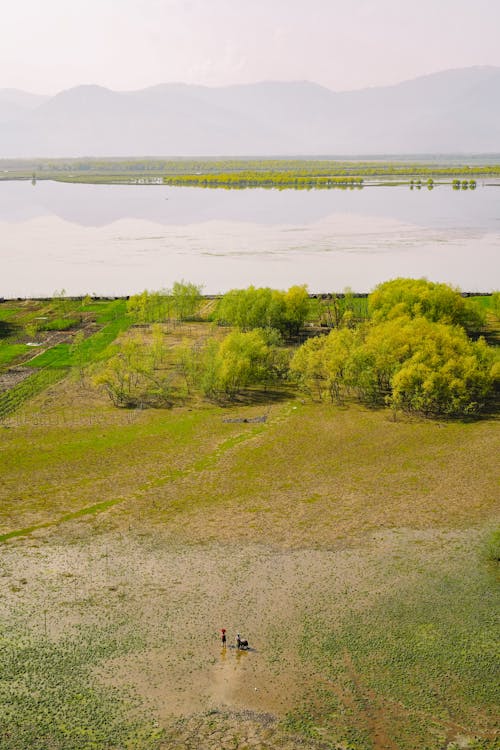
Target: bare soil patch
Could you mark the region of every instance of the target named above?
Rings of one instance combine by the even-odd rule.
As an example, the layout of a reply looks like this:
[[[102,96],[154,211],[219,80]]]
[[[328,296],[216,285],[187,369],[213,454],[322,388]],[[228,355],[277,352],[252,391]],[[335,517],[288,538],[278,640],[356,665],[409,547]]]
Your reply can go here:
[[[24,380],[36,371],[34,368],[14,367],[0,373],[0,392],[6,391],[12,388],[16,385]]]
[[[396,590],[409,590],[418,582],[423,566],[453,570],[453,557],[467,553],[477,533],[398,530],[367,536],[362,546],[342,546],[329,550],[289,550],[266,546],[222,544],[183,546],[166,541],[162,534],[95,534],[95,525],[72,522],[49,535],[42,531],[31,540],[13,542],[3,547],[0,583],[3,617],[20,628],[57,641],[77,634],[82,627],[116,631],[126,642],[132,632],[138,646],[131,652],[117,653],[95,664],[94,673],[102,685],[131,691],[139,697],[168,736],[165,748],[251,747],[255,748],[344,747],[341,733],[335,737],[335,723],[312,720],[309,739],[298,739],[283,723],[290,712],[302,712],[307,696],[313,696],[321,716],[320,686],[324,684],[328,701],[337,700],[337,714],[371,739],[352,746],[390,750],[411,745],[400,744],[394,727],[410,726],[415,717],[427,726],[430,737],[445,733],[450,742],[468,728],[462,716],[454,722],[386,699],[369,688],[350,654],[344,650],[331,651],[338,677],[327,681],[314,655],[323,637],[323,626],[358,618]],[[240,653],[234,646],[236,631],[249,640],[252,650]],[[228,628],[228,646],[222,649],[219,628]],[[474,731],[492,732],[489,720],[480,731],[477,724]],[[444,549],[454,550],[447,562]]]

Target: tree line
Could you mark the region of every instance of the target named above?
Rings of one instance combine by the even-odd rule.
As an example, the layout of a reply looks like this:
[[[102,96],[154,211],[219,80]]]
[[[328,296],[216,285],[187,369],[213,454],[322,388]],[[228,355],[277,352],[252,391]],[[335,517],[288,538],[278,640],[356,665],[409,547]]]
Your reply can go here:
[[[140,294],[129,297],[127,304],[128,314],[133,318],[134,322],[144,324],[174,320],[184,321],[195,316],[197,312],[202,298],[202,286],[183,281],[173,283],[172,289],[165,289],[158,291],[151,291],[145,290]]]
[[[197,315],[201,299],[200,288],[180,281],[170,292],[145,292],[128,300],[129,314],[137,321],[152,324],[146,336],[129,339],[115,349],[94,378],[118,406],[171,406],[179,400],[198,395],[217,402],[230,401],[249,388],[284,384],[299,388],[315,400],[342,403],[353,398],[365,404],[433,417],[475,415],[491,405],[500,381],[500,363],[497,350],[487,344],[479,334],[485,322],[485,311],[452,287],[422,279],[397,279],[378,285],[368,297],[366,309],[355,309],[359,301],[350,293],[325,300],[310,299],[306,286],[294,286],[286,291],[253,287],[228,291],[216,303],[209,316],[213,325],[200,339],[169,347],[162,321],[169,320],[174,312],[181,321]],[[499,316],[499,293],[492,296],[491,314]],[[305,331],[308,337],[304,344],[297,344],[297,333]],[[322,329],[321,322],[327,320],[329,324]]]
[[[72,159],[0,159],[0,169],[9,171],[1,176],[8,179],[14,174],[31,178],[34,173],[39,178],[48,178],[89,181],[93,178],[97,181],[99,177],[126,181],[129,176],[161,175],[168,178],[180,175],[195,177],[250,174],[271,175],[289,175],[289,180],[322,177],[329,179],[344,178],[390,177],[415,178],[458,177],[462,180],[477,177],[500,177],[500,164],[483,164],[465,163],[461,164],[400,161],[363,161],[320,159],[247,159],[193,158],[165,159],[76,158]]]
[[[298,189],[303,188],[363,188],[363,178],[358,176],[306,175],[302,176],[292,172],[275,171],[269,172],[244,171],[235,173],[225,172],[214,174],[201,173],[197,174],[170,175],[163,177],[164,185],[181,186],[241,188],[256,187],[276,187],[280,188],[291,187]]]

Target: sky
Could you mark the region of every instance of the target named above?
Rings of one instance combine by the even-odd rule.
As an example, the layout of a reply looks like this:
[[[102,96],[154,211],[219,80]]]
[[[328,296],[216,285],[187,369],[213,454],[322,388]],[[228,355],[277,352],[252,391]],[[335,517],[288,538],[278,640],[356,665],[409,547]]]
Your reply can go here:
[[[132,90],[167,82],[181,82],[214,86],[270,80],[311,80],[337,91],[391,84],[441,70],[478,65],[500,65],[500,0],[0,0],[0,88],[15,88],[48,95],[79,84],[97,84],[117,90]]]

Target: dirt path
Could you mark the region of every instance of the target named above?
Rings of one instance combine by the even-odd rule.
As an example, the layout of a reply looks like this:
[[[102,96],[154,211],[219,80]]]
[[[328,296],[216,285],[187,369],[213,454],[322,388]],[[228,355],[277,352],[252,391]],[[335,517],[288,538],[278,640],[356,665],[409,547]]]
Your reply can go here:
[[[175,481],[182,477],[193,475],[217,463],[220,458],[228,451],[240,444],[251,440],[258,436],[266,427],[265,423],[260,423],[251,429],[223,441],[215,447],[213,451],[201,460],[195,459],[193,464],[184,470],[172,472],[154,479],[145,483],[135,491],[128,496],[97,503],[91,505],[63,515],[56,519],[45,521],[18,529],[15,529],[0,535],[0,544],[6,542],[12,538],[29,536],[33,532],[58,526],[81,516],[94,515],[104,512],[115,506],[131,500],[136,500],[152,488]],[[283,417],[277,416],[275,422]]]
[[[4,534],[0,535],[0,544],[14,538],[29,536],[33,532],[50,528],[87,515],[95,515],[105,511],[117,504],[124,501],[124,498],[101,502],[85,507],[73,512],[64,515],[59,518],[52,521],[42,522],[29,527],[24,528],[11,531]]]

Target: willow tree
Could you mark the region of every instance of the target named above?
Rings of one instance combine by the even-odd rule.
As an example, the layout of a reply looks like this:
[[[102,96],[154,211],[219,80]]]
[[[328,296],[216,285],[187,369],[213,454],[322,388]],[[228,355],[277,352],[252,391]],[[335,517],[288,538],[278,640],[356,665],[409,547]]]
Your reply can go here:
[[[214,317],[217,322],[238,327],[244,331],[260,328],[272,328],[278,330],[282,335],[293,336],[297,334],[309,314],[310,304],[307,286],[291,286],[286,292],[265,287],[260,289],[252,286],[245,289],[232,289],[223,296],[217,306]]]
[[[233,398],[251,385],[266,385],[279,377],[286,369],[283,360],[286,355],[284,352],[279,353],[272,335],[262,329],[257,329],[248,332],[234,331],[220,341],[213,339],[208,341],[201,355],[202,364],[199,373],[199,384],[204,395],[215,400]]]
[[[477,305],[462,296],[459,290],[443,283],[431,282],[425,279],[397,278],[378,285],[368,298],[368,309],[373,320],[377,322],[396,318],[402,315],[413,317],[423,316],[430,321],[462,326],[469,332],[477,331],[484,324],[484,315]]]
[[[165,367],[158,367],[157,352],[154,345],[149,346],[139,339],[128,339],[116,351],[99,369],[94,378],[94,384],[103,388],[115,406],[133,408],[143,406],[171,406],[174,399],[174,392],[171,372]]]
[[[182,321],[193,317],[197,313],[201,300],[201,293],[202,287],[193,283],[182,280],[179,282],[174,282],[171,293],[173,309],[178,319]]]
[[[299,348],[292,361],[291,368],[300,385],[317,398],[339,400],[348,393],[373,406],[389,405],[394,409],[431,416],[465,416],[478,413],[485,405],[500,380],[500,361],[496,352],[481,339],[475,342],[470,340],[462,327],[433,322],[424,317],[400,317],[364,326],[358,329],[336,329],[326,337],[311,339]]]

